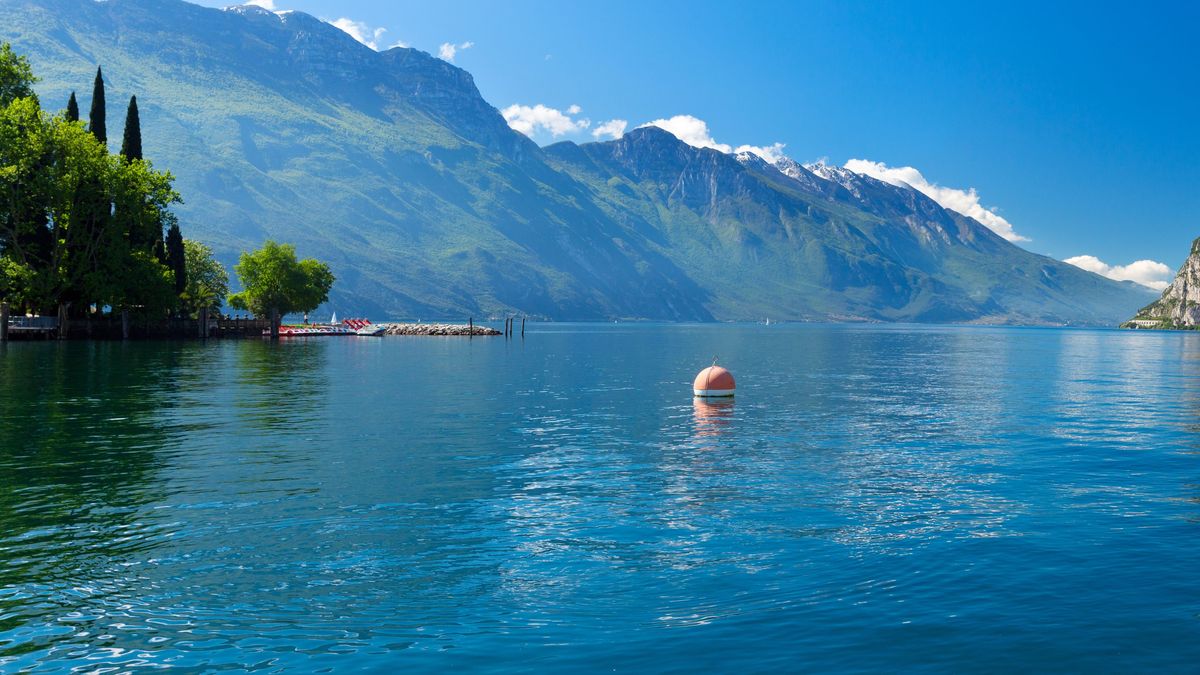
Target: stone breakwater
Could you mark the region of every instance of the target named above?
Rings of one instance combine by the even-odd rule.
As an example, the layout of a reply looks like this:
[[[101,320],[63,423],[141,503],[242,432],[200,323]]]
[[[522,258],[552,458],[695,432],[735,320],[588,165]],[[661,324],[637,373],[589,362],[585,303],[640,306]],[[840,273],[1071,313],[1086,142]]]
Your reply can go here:
[[[424,323],[419,324],[387,323],[384,335],[423,336],[498,336],[504,334],[500,331],[486,327],[477,325],[471,328],[467,325],[456,324]]]

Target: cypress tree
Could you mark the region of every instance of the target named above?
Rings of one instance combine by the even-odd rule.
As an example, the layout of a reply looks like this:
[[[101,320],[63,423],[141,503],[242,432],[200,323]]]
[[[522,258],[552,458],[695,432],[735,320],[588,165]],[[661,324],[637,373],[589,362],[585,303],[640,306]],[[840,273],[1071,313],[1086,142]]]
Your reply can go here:
[[[72,91],[67,105],[66,114],[67,121],[75,122],[79,120],[79,110],[76,98],[75,92]]]
[[[182,236],[177,223],[172,223],[166,237],[166,250],[168,267],[174,272],[175,290],[177,295],[182,294],[186,287],[186,266],[185,249]]]
[[[89,118],[89,129],[102,144],[107,144],[105,96],[104,85],[101,68],[98,67],[94,83],[94,87]]]
[[[139,113],[136,96],[131,96],[127,112],[121,149],[120,154],[129,160],[143,160]]]

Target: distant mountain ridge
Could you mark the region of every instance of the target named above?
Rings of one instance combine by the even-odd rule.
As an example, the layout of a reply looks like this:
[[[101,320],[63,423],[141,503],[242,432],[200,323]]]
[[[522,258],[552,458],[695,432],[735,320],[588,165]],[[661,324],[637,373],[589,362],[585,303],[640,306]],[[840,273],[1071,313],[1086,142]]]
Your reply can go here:
[[[175,0],[0,0],[0,37],[28,55],[40,77],[42,103],[53,110],[74,88],[83,107],[95,65],[104,65],[110,102],[138,93],[147,157],[174,173],[186,202],[179,212],[188,234],[212,244],[224,261],[269,237],[295,242],[302,253],[328,259],[339,278],[331,304],[340,311],[387,317],[484,316],[515,312],[556,319],[813,320],[929,321],[1059,324],[1114,324],[1147,302],[1145,291],[1018,248],[966,216],[944,209],[920,192],[839,169],[694,148],[657,128],[636,129],[605,143],[538,145],[508,127],[500,113],[480,96],[470,73],[416,49],[396,48],[376,53],[331,25],[299,12],[274,13],[254,6],[215,11]]]

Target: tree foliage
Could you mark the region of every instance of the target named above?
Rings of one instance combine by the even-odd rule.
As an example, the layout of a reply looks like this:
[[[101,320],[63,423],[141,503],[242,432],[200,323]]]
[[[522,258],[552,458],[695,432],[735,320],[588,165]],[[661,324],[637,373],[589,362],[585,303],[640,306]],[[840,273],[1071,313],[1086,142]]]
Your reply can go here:
[[[15,56],[7,44],[0,46],[0,92],[10,100],[0,101],[0,298],[46,314],[54,314],[59,305],[68,305],[76,316],[93,306],[142,311],[163,317],[178,302],[170,272],[155,253],[162,249],[163,227],[175,221],[170,207],[179,200],[170,174],[156,171],[144,160],[126,160],[109,152],[103,141],[103,83],[98,71],[91,133],[68,115],[52,116],[42,110],[34,96],[12,96],[12,92],[27,93],[34,79],[23,58]]]
[[[229,297],[229,303],[233,308],[252,312],[256,316],[278,318],[290,313],[311,311],[326,300],[335,278],[327,265],[314,259],[297,260],[294,247],[268,240],[258,251],[243,252],[235,269],[244,290]]]
[[[183,301],[184,309],[190,316],[196,317],[201,309],[219,310],[228,293],[228,275],[224,267],[215,260],[212,250],[200,242],[183,239],[186,274],[186,287],[181,297]]]
[[[20,264],[6,258],[0,257],[0,299],[19,305],[26,303],[26,294],[33,277],[33,272],[28,266]]]
[[[65,116],[68,121],[76,122],[79,121],[79,110],[75,92],[72,91],[69,98],[66,110]]]
[[[94,82],[93,94],[89,116],[89,129],[101,144],[107,144],[105,89],[101,67],[98,67]]]
[[[16,54],[8,43],[2,43],[0,47],[0,106],[7,105],[20,98],[36,98],[32,87],[37,81],[27,60],[24,56]]]
[[[177,223],[172,222],[168,230],[165,244],[166,262],[172,272],[174,287],[177,294],[181,294],[185,291],[187,282],[186,275],[186,255],[183,237]]]
[[[122,143],[120,154],[129,160],[138,160],[143,159],[142,143],[140,125],[140,118],[136,96],[131,96],[127,111]]]

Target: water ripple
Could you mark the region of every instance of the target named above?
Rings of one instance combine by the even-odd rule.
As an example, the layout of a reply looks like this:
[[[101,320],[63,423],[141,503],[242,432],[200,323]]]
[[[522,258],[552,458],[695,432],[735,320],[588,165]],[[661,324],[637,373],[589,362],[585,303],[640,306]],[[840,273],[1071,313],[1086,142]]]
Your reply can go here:
[[[415,669],[696,671],[923,669],[1189,670],[1199,659],[1200,586],[1192,580],[1200,548],[1200,344],[1190,335],[1019,329],[867,326],[541,326],[522,341],[339,340],[284,343],[13,344],[0,353],[0,670],[50,672],[158,669],[290,671]],[[739,395],[729,402],[695,401],[687,394],[691,376],[715,351],[738,375]]]

